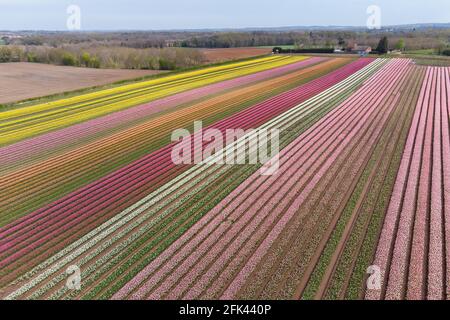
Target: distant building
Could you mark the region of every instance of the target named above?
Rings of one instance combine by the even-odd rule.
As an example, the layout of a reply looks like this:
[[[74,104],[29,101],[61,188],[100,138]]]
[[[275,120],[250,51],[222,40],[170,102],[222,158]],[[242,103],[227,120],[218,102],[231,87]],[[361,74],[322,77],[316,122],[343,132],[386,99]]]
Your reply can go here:
[[[361,56],[365,56],[369,54],[372,50],[373,49],[369,46],[363,46],[356,44],[354,44],[354,46],[350,48],[349,47],[351,53],[360,55]]]
[[[0,45],[4,45],[8,43],[9,38],[6,36],[0,36]]]
[[[4,34],[0,34],[0,44],[6,45],[4,44],[10,44],[14,39],[18,39],[22,38],[22,36],[13,34],[6,33]]]
[[[176,47],[178,43],[178,41],[176,40],[166,40],[165,42],[165,46],[168,47]]]

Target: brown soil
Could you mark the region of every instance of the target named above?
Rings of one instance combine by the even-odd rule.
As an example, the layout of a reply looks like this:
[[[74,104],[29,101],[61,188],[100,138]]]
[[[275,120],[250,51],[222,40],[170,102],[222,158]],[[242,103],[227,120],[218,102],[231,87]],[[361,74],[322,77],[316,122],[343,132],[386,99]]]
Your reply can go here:
[[[109,84],[117,81],[136,78],[159,73],[162,71],[148,70],[131,70],[109,69],[99,69],[57,66],[44,64],[20,62],[21,63],[4,63],[0,64],[0,103],[7,103],[69,91],[95,86]]]

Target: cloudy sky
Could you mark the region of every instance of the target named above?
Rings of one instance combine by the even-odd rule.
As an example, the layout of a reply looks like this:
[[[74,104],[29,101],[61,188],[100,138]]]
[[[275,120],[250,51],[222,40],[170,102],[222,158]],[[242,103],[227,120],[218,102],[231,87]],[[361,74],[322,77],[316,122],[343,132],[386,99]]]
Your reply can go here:
[[[381,9],[382,25],[435,22],[450,22],[450,0],[444,0],[125,0],[0,0],[0,30],[66,30],[67,6],[74,4],[81,8],[81,26],[83,30],[129,30],[218,28],[265,27],[311,25],[346,25],[359,26],[366,25],[367,15],[366,10],[369,5],[378,5]]]

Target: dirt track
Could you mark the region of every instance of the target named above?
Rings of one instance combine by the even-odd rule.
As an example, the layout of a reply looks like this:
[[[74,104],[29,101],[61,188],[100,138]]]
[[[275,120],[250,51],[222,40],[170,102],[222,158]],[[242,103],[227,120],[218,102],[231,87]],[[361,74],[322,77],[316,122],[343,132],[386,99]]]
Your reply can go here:
[[[0,103],[5,103],[17,101],[69,91],[97,85],[102,85],[125,79],[130,79],[158,73],[160,71],[146,70],[127,70],[95,69],[59,66],[31,63],[2,63],[0,66]]]

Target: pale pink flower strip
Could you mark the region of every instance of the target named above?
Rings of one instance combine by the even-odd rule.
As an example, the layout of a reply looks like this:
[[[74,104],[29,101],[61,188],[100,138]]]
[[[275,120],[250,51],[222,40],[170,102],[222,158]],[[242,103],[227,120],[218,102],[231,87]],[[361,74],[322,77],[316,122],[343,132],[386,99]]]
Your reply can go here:
[[[433,146],[433,157],[431,190],[430,235],[428,265],[428,299],[433,300],[439,300],[443,299],[444,286],[444,271],[443,244],[442,224],[443,226],[442,215],[443,202],[442,195],[442,159],[441,119],[442,111],[441,106],[445,106],[445,86],[443,76],[442,68],[436,68],[437,78],[437,82],[436,99],[434,104],[436,109],[434,116],[434,135],[432,140],[427,143]]]
[[[430,164],[430,140],[432,136],[433,114],[433,106],[428,103],[428,99],[424,99],[427,104],[427,119],[421,123],[423,130],[420,130],[416,141],[416,145],[410,169],[409,175],[408,186],[405,195],[403,208],[401,212],[401,217],[390,268],[389,279],[386,295],[386,299],[398,300],[403,299],[405,291],[406,279],[409,262],[410,242],[415,218],[416,206],[416,198],[422,196],[417,192],[420,190],[427,195],[428,186],[429,172],[427,168]],[[429,99],[434,99],[434,94],[427,92]],[[435,86],[433,80],[432,87],[432,92],[434,92]],[[419,216],[426,215],[423,211]],[[423,174],[420,173],[424,169]]]
[[[450,299],[450,275],[450,130],[449,126],[450,118],[450,79],[449,68],[445,68],[445,88],[446,96],[445,105],[442,105],[442,132],[443,160],[443,178],[444,210],[444,226],[445,236],[446,260],[446,273],[445,280],[447,284],[446,288],[445,299]]]
[[[422,154],[422,165],[420,170],[419,183],[417,194],[417,204],[412,203],[410,207],[414,211],[413,206],[416,205],[415,212],[415,216],[413,220],[414,227],[412,235],[411,252],[410,262],[405,255],[404,262],[408,266],[409,272],[409,276],[407,284],[407,298],[411,300],[417,300],[424,299],[423,294],[426,284],[425,266],[427,259],[427,248],[428,234],[427,230],[429,213],[428,206],[430,183],[430,176],[431,172],[430,163],[432,156],[431,147],[433,116],[433,110],[428,112],[427,127],[425,135],[425,141]],[[435,80],[436,74],[432,68],[431,91],[429,99],[424,102],[433,107],[435,101]],[[402,299],[402,294],[403,284],[398,280],[398,288],[395,295],[389,296],[393,299]],[[407,251],[405,246],[404,253],[406,255]]]
[[[388,266],[390,257],[391,245],[395,236],[397,221],[399,217],[404,193],[408,179],[410,162],[411,162],[416,145],[415,144],[416,135],[424,131],[424,118],[426,115],[426,110],[422,110],[425,97],[427,93],[427,88],[429,81],[425,80],[423,84],[421,90],[418,103],[415,112],[403,155],[390,203],[387,211],[376,254],[373,264],[381,268],[382,275],[382,279],[386,279],[386,275],[389,274]],[[379,290],[369,290],[366,294],[366,299],[372,300],[382,298],[382,292]],[[431,72],[428,68],[426,79],[430,77]],[[419,165],[416,160],[416,167]]]

